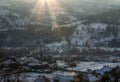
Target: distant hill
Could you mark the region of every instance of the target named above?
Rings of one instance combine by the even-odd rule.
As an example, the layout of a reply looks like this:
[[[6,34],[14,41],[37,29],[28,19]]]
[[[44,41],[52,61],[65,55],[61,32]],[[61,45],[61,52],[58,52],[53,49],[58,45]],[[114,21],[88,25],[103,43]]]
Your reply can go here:
[[[17,29],[11,29],[11,28],[8,24],[8,27],[4,27],[7,29],[0,29],[0,44],[3,46],[17,47],[22,46],[28,46],[38,44],[37,41],[43,40],[46,44],[52,43],[58,41],[58,42],[62,40],[66,40],[69,42],[67,43],[83,45],[89,45],[91,42],[91,45],[98,46],[103,46],[116,47],[120,47],[119,43],[120,37],[120,17],[120,9],[118,10],[114,10],[100,14],[92,16],[87,17],[82,20],[87,20],[81,25],[75,25],[67,27],[58,28],[57,30],[51,30],[51,28],[49,25],[48,27],[40,26],[34,25],[36,26],[29,26],[22,28],[24,29],[19,29],[20,28],[16,27]],[[83,29],[80,29],[81,28]]]
[[[109,24],[119,25],[120,23],[120,9],[116,10],[114,10],[102,13],[103,14],[99,14],[94,16],[86,17],[87,21],[87,23],[94,22],[99,22]]]
[[[80,45],[84,46],[90,44],[88,45],[99,46],[115,47],[120,47],[120,40],[119,42],[120,38],[120,9],[118,10],[114,10],[100,14],[94,16],[86,17],[85,20],[86,20],[83,24],[78,26],[75,32],[72,34],[71,43],[75,45]]]

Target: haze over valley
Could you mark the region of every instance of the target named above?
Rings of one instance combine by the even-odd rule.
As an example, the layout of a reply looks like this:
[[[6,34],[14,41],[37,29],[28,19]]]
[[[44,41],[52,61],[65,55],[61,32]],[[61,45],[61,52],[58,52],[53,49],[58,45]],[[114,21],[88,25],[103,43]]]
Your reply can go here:
[[[6,79],[10,80],[9,82],[13,82],[10,76],[15,82],[19,82],[18,79],[22,82],[80,82],[104,82],[104,80],[107,82],[108,80],[104,79],[103,80],[104,76],[108,76],[109,78],[109,82],[119,82],[120,66],[120,0],[0,0],[0,82],[8,82]],[[46,76],[41,79],[47,78],[51,81],[40,81],[41,75]],[[15,74],[20,74],[15,81]],[[75,79],[82,79],[81,81],[75,81]],[[73,77],[70,76],[77,76],[77,78]],[[22,77],[26,77],[23,80]],[[62,75],[58,77],[57,75]]]

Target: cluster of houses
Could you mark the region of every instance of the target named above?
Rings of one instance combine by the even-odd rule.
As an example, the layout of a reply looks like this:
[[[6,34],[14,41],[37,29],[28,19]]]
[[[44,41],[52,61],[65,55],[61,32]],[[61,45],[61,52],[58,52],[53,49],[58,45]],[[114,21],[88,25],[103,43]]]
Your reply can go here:
[[[28,71],[35,72],[40,72],[38,73],[43,72],[51,73],[52,72],[51,69],[50,65],[46,62],[43,62],[39,61],[33,57],[27,57],[29,58],[25,57],[24,58],[20,58],[17,60],[13,58],[9,58],[8,60],[4,61],[1,63],[0,64],[0,69],[1,71],[0,72],[3,73],[7,71],[9,72],[12,71],[17,70],[15,71],[23,72],[27,71],[28,73]]]
[[[109,66],[104,66],[103,68],[96,70],[95,69],[91,75],[92,77],[93,78],[95,79],[89,79],[92,80],[89,82],[120,82],[120,67],[119,66],[114,68],[110,68]]]
[[[73,69],[74,70],[68,70],[65,68],[69,65],[67,65],[62,61],[57,61],[56,64],[59,69],[55,70],[52,68],[56,66],[54,64],[50,64],[46,62],[40,61],[36,59],[33,57],[22,57],[17,60],[13,58],[11,58],[7,60],[0,63],[0,79],[2,79],[0,82],[120,82],[120,66],[113,68],[109,66],[103,66],[103,68],[93,70],[89,69],[83,72],[82,71],[78,71]],[[76,63],[72,63],[68,66],[71,67],[75,67],[77,66]],[[13,77],[13,75],[18,76],[17,78],[12,78],[12,80],[11,79],[10,77]],[[13,80],[17,80],[15,81],[11,81]],[[3,79],[4,77],[6,79]]]

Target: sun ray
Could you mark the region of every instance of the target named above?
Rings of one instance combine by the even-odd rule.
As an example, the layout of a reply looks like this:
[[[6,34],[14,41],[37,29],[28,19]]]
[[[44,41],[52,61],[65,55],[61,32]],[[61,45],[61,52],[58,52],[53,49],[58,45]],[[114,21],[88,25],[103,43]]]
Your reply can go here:
[[[44,12],[45,8],[45,0],[38,0],[37,3],[32,12],[32,15],[31,16],[37,19],[43,19],[43,16],[39,15],[43,12]]]
[[[54,0],[47,0],[47,2],[49,10],[50,17],[52,20],[51,24],[52,22],[52,29],[56,29],[59,30],[59,24],[57,22],[57,17],[56,19],[57,15],[57,11],[58,12],[60,8],[59,4],[56,4],[58,3]]]
[[[34,7],[31,17],[34,17],[38,23],[38,20],[40,24],[42,21],[46,21],[46,19],[49,15],[49,17],[51,21],[50,21],[52,25],[52,29],[56,29],[59,30],[59,24],[57,22],[57,16],[62,8],[57,1],[58,0],[38,0],[35,7]]]

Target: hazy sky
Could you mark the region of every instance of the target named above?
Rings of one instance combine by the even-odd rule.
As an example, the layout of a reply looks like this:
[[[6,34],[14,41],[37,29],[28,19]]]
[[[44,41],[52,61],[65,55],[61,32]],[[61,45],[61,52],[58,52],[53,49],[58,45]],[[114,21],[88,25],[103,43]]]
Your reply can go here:
[[[59,1],[67,4],[68,5],[70,5],[74,7],[76,5],[85,7],[86,6],[90,7],[87,5],[92,5],[105,4],[109,4],[114,5],[112,4],[116,5],[120,5],[120,0],[57,0],[55,1],[59,3],[57,4],[63,5],[60,3],[59,2]],[[2,4],[2,5],[6,3],[7,4],[17,3],[18,5],[20,2],[24,2],[34,4],[34,2],[39,1],[37,0],[0,0],[0,4]],[[4,2],[4,3],[3,4],[3,2]]]

